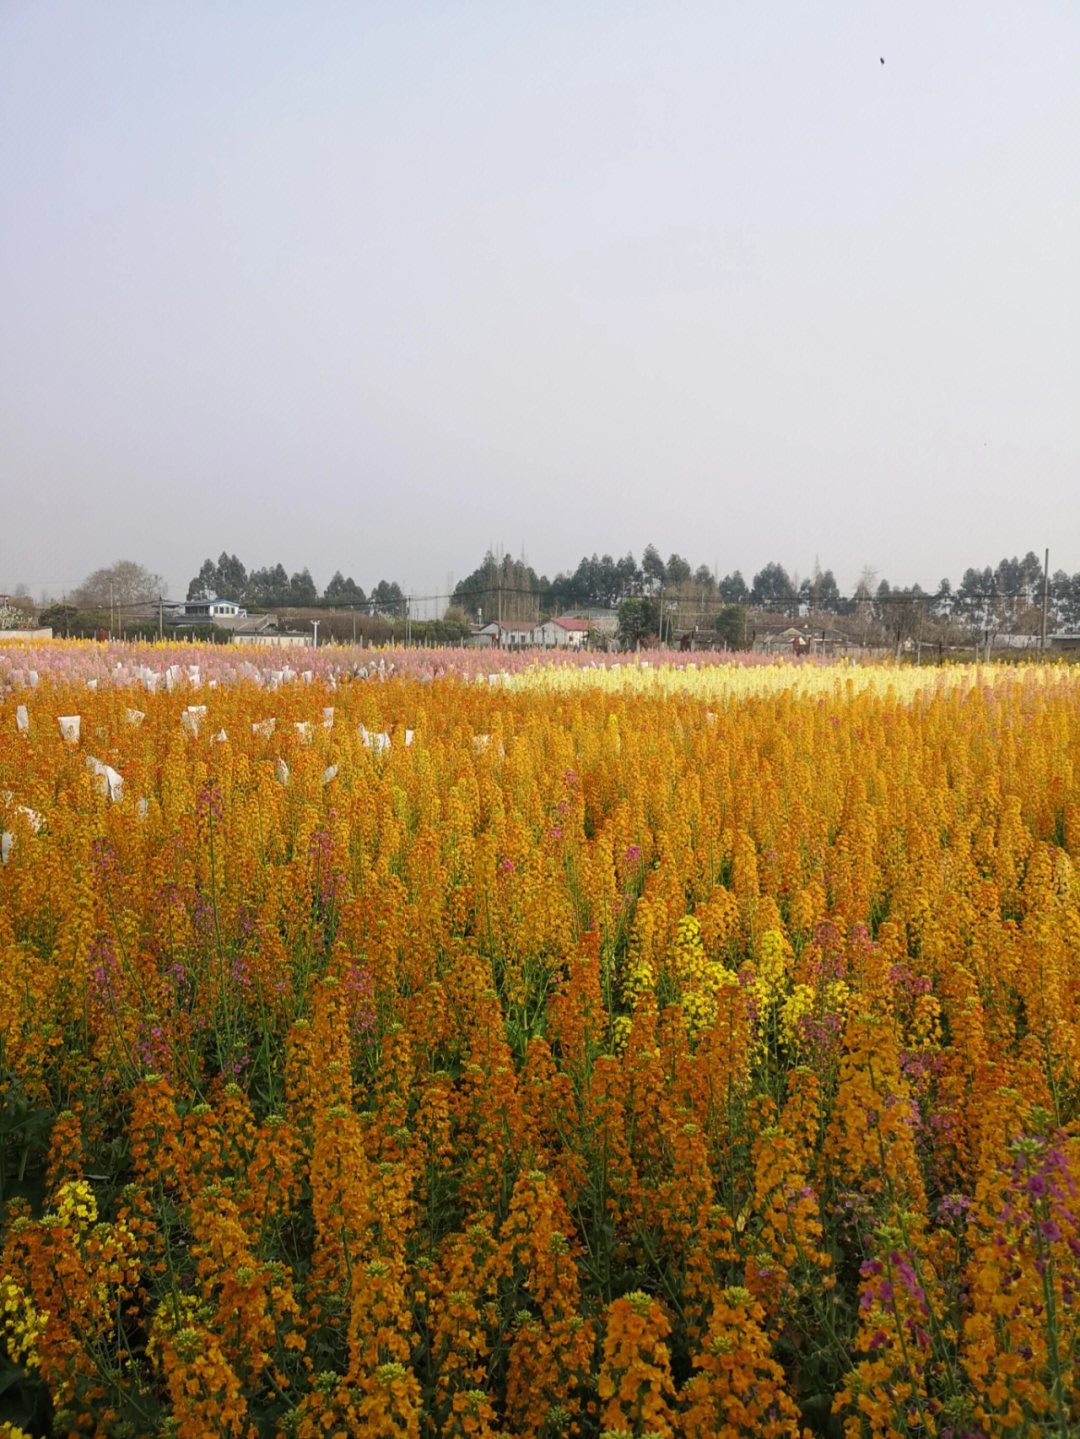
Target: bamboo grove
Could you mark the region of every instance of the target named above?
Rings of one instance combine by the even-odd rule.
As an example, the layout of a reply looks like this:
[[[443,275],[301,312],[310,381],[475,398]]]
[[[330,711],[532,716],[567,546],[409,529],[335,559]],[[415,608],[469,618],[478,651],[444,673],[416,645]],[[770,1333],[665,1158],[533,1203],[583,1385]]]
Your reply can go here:
[[[522,672],[499,684],[395,674],[375,684],[316,675],[271,691],[251,681],[145,693],[54,674],[0,701],[0,825],[10,837],[0,878],[1,1414],[10,1433],[116,1436],[527,1436],[1070,1435],[1080,1419],[1080,678],[1066,669],[956,670],[905,682],[896,671],[811,668],[643,670]],[[86,762],[89,753],[124,779],[121,794]],[[56,721],[81,715],[78,744]]]

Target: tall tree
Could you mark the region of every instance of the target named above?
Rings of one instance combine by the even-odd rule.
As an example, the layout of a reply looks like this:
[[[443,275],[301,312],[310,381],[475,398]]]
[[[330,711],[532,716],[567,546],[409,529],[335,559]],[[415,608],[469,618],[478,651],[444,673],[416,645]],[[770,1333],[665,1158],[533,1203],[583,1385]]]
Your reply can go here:
[[[188,602],[207,601],[217,596],[217,569],[212,559],[207,558],[198,573],[189,583],[186,598]]]
[[[289,592],[290,588],[289,578],[283,566],[279,562],[276,566],[253,571],[249,577],[246,596],[248,603],[267,608],[290,604]]]
[[[937,620],[946,621],[951,618],[955,605],[955,598],[950,581],[947,577],[943,577],[934,593],[930,598],[929,607],[930,614]]]
[[[377,613],[389,618],[402,618],[404,613],[404,595],[399,585],[395,582],[380,581],[371,593],[371,600]]]
[[[642,578],[641,573],[632,553],[628,553],[616,562],[616,583],[617,587],[615,593],[617,599],[629,597],[640,592]]]
[[[815,564],[815,571],[812,577],[803,580],[799,590],[799,598],[810,614],[839,614],[841,607],[841,598],[835,576],[831,570],[821,571]]]
[[[745,606],[741,604],[729,604],[720,609],[712,622],[720,642],[729,649],[742,650],[748,648],[748,636],[747,613]]]
[[[595,603],[601,608],[609,608],[617,602],[620,593],[617,566],[613,557],[609,554],[604,554],[596,564],[594,582]]]
[[[498,559],[490,549],[478,569],[456,585],[451,600],[473,619],[486,624],[501,617],[504,623],[535,622],[545,601],[554,609],[559,602],[564,604],[573,602],[560,595],[553,599],[552,587],[541,581],[523,559],[514,559],[507,554]]]
[[[1057,570],[1050,579],[1050,601],[1055,624],[1071,629],[1080,625],[1080,572],[1070,577],[1065,570]]]
[[[216,578],[218,598],[232,601],[238,604],[243,602],[247,586],[247,573],[245,567],[235,554],[229,555],[223,551],[218,560]]]
[[[657,600],[647,597],[639,596],[626,598],[618,607],[618,637],[621,645],[629,649],[657,634],[659,621]]]
[[[366,604],[364,592],[351,577],[347,579],[343,577],[341,571],[337,570],[324,591],[323,599],[326,604],[346,606],[362,606]]]
[[[664,568],[664,581],[666,585],[677,585],[683,583],[691,578],[692,570],[689,562],[676,553],[672,553],[669,558]]]
[[[235,554],[231,556],[223,551],[216,564],[210,558],[205,561],[197,576],[189,583],[187,601],[208,600],[213,598],[229,600],[239,604],[247,599],[248,579],[245,567]]]
[[[957,608],[970,627],[980,629],[992,629],[996,612],[995,603],[998,593],[998,588],[995,571],[988,567],[981,570],[974,567],[968,567],[956,592]]]
[[[571,581],[572,604],[579,606],[587,606],[596,602],[594,597],[596,590],[599,566],[599,558],[595,554],[591,557],[582,557]]]
[[[302,571],[295,573],[290,577],[288,591],[288,605],[298,607],[308,607],[314,605],[318,602],[318,592],[309,570],[305,567]]]
[[[795,598],[795,589],[785,569],[777,563],[770,561],[754,578],[750,593],[750,601],[758,607],[782,613],[790,609]]]
[[[718,582],[718,591],[721,599],[728,605],[738,605],[745,604],[749,598],[749,590],[740,570],[736,570],[733,574],[728,575]]]
[[[655,546],[649,544],[643,554],[641,564],[641,571],[645,585],[653,593],[665,580],[665,568],[663,560]]]

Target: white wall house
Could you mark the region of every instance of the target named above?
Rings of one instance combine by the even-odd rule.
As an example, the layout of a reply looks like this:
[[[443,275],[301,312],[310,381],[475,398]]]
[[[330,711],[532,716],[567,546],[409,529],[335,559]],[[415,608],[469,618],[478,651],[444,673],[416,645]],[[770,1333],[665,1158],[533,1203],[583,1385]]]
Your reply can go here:
[[[216,599],[185,602],[184,614],[187,619],[200,618],[216,619],[221,618],[237,618],[246,616],[246,610],[234,602]]]
[[[581,648],[586,645],[591,627],[589,620],[563,617],[548,620],[533,629],[533,643],[540,647],[553,648]]]
[[[503,646],[515,649],[530,647],[537,643],[535,638],[533,625],[523,622],[514,622],[503,627],[503,635],[502,640]]]

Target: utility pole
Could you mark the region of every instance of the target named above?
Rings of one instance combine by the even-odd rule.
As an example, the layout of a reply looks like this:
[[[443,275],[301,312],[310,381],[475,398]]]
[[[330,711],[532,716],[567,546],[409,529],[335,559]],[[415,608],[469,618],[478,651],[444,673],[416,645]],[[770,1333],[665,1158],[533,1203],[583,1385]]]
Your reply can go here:
[[[313,626],[314,635],[313,642],[313,647],[317,647],[317,632],[320,621],[314,618],[311,622]]]
[[[407,596],[404,601],[406,633],[406,647],[411,646],[411,609],[409,599]]]
[[[920,601],[918,613],[918,626],[916,642],[916,666],[921,668],[921,653],[923,624],[925,616],[925,604]]]
[[[662,583],[659,590],[659,603],[658,640],[661,645],[663,644],[663,601],[664,597]]]
[[[354,604],[352,608],[352,642],[355,647],[356,641],[356,609]]]
[[[159,592],[159,642],[163,639],[163,604],[161,595]]]
[[[1049,569],[1049,552],[1048,547],[1045,551],[1044,566],[1041,635],[1041,651],[1045,654],[1047,643],[1048,593]]]
[[[114,622],[114,584],[110,580],[110,615],[109,620],[110,638],[113,638]]]

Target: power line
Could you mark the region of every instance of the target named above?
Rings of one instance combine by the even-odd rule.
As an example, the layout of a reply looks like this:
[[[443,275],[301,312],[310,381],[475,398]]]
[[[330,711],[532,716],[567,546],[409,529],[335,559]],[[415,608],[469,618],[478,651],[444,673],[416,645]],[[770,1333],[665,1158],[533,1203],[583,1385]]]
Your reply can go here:
[[[628,599],[663,599],[665,604],[685,602],[694,608],[744,606],[783,613],[793,605],[804,606],[817,603],[812,596],[798,594],[755,601],[750,593],[738,599],[726,599],[722,596],[687,594],[681,586],[661,587],[654,591],[621,593],[607,598],[594,596],[581,599],[551,585],[545,590],[496,584],[459,593],[404,594],[391,600],[366,599],[362,602],[263,600],[230,601],[218,596],[213,602],[235,603],[260,610],[303,609],[336,610],[344,613],[381,614],[392,606],[399,612],[403,602],[409,606],[458,601],[471,602],[501,596],[525,597],[541,602],[552,597],[576,608],[612,609]],[[899,604],[964,607],[976,602],[1021,601],[1037,607],[1042,593],[1042,584],[1022,590],[965,590],[942,593],[891,591],[886,594],[830,594],[825,606],[818,602],[814,613],[832,613],[841,605],[873,606]],[[159,596],[127,601],[105,598],[88,609],[113,607],[114,612],[159,609]],[[164,609],[173,611],[208,601],[170,600],[160,597]],[[29,596],[4,595],[0,598],[30,600]],[[73,601],[57,600],[51,604],[73,606]],[[1049,598],[1055,598],[1053,586],[1049,585]]]

